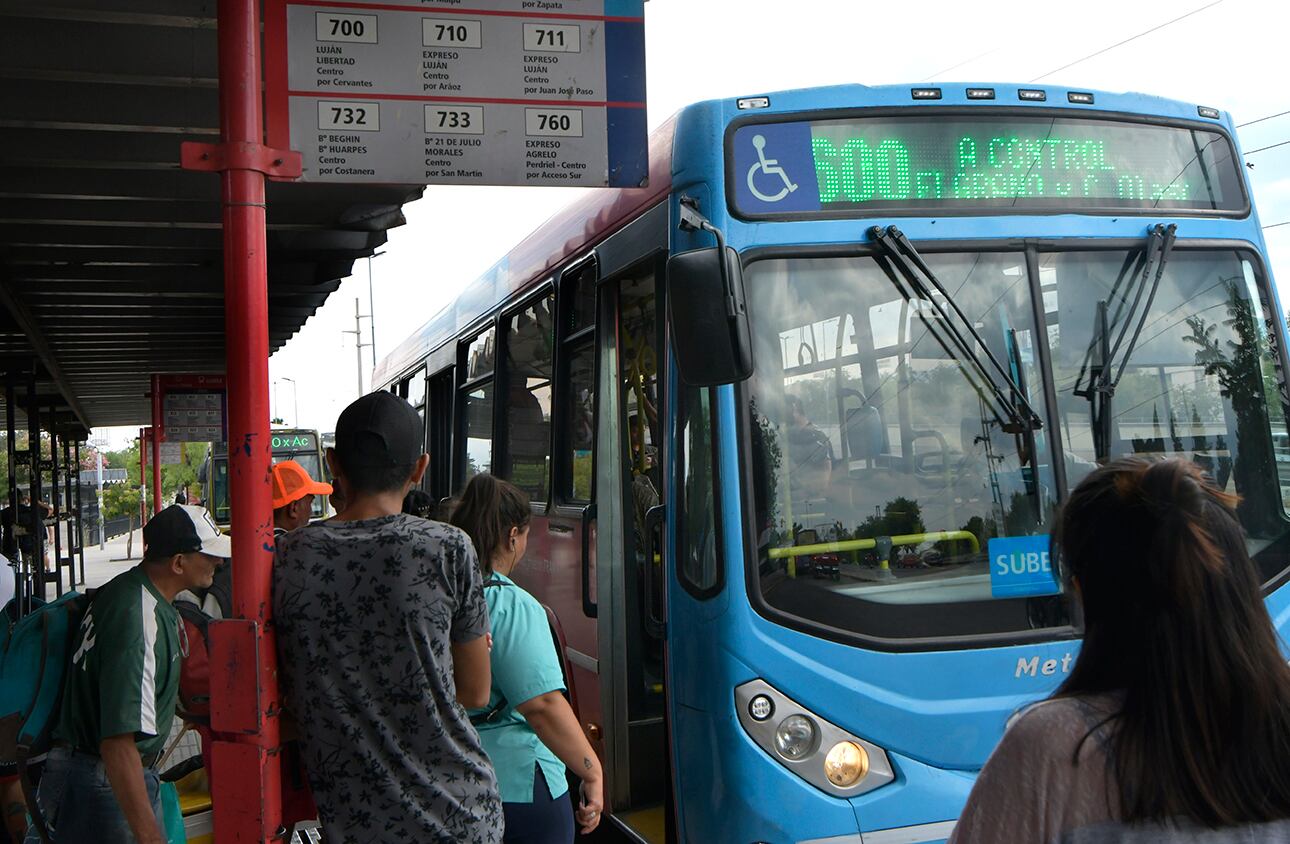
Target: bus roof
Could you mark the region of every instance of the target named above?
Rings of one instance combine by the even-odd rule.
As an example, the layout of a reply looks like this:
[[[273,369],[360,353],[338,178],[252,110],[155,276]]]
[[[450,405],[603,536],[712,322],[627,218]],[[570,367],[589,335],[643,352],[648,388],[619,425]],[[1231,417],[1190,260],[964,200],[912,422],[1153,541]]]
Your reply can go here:
[[[649,141],[649,187],[628,189],[597,189],[553,215],[508,252],[483,275],[468,284],[454,301],[439,312],[376,365],[371,384],[386,385],[477,319],[488,313],[515,293],[538,283],[556,268],[598,244],[645,209],[661,201],[670,190],[672,140],[676,117],[672,116],[651,134]]]

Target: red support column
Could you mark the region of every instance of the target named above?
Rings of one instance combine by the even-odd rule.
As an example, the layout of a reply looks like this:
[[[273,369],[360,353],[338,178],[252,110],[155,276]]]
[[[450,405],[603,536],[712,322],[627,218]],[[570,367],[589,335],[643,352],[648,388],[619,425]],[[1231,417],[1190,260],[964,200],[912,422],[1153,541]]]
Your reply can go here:
[[[160,442],[162,433],[161,402],[158,377],[154,374],[151,378],[152,432],[151,443],[153,514],[159,513],[162,508],[162,496]]]
[[[140,490],[141,494],[140,507],[141,526],[148,519],[146,506],[147,492],[147,479],[146,474],[148,459],[147,455],[148,449],[146,433],[147,429],[141,427],[139,434],[140,478]]]
[[[281,820],[277,662],[271,619],[272,515],[270,477],[267,266],[266,257],[265,168],[262,128],[259,0],[220,0],[218,8],[219,77],[222,143],[213,149],[186,148],[185,155],[202,154],[221,172],[224,248],[229,484],[233,554],[233,620],[211,624],[212,727],[222,734],[213,747],[215,835],[220,842],[266,842],[278,837]]]

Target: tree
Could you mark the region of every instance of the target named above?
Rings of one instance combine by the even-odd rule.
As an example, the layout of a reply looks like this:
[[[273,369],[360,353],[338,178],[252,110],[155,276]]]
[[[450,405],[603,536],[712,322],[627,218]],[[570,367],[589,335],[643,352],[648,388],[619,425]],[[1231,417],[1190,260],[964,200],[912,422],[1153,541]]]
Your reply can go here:
[[[127,558],[132,557],[133,531],[138,521],[141,501],[141,489],[137,486],[129,482],[104,486],[103,494],[103,523],[110,519],[128,518],[130,531],[127,540]]]

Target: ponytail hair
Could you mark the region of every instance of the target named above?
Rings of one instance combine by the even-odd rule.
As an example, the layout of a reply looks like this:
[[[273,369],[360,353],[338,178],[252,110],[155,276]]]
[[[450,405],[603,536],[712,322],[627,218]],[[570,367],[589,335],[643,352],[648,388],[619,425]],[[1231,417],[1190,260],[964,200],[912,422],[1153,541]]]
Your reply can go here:
[[[466,532],[474,544],[481,569],[485,575],[491,575],[493,570],[492,557],[499,550],[513,528],[523,529],[529,524],[531,516],[529,496],[511,483],[482,472],[471,479],[455,506],[450,518],[450,523]]]
[[[1110,745],[1124,821],[1170,823],[1184,818],[1209,828],[1290,819],[1290,669],[1283,658],[1235,509],[1237,496],[1219,490],[1195,463],[1178,459],[1154,461],[1134,457],[1115,460],[1089,474],[1071,494],[1062,511],[1054,538],[1065,570],[1074,580],[1082,601],[1086,627],[1080,656],[1054,697],[1111,694],[1121,702],[1110,722]]]

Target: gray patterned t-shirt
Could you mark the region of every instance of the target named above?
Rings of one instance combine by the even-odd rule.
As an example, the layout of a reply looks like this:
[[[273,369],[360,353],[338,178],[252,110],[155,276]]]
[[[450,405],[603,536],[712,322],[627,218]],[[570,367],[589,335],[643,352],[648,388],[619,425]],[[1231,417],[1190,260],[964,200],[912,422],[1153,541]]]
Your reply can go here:
[[[466,535],[454,527],[402,514],[370,520],[312,524],[277,539],[274,573],[274,608],[283,692],[299,726],[305,764],[329,842],[439,842],[457,844],[493,844],[501,839],[502,813],[494,771],[464,710],[456,701],[450,644],[471,641],[488,632],[487,611],[474,550]]]

